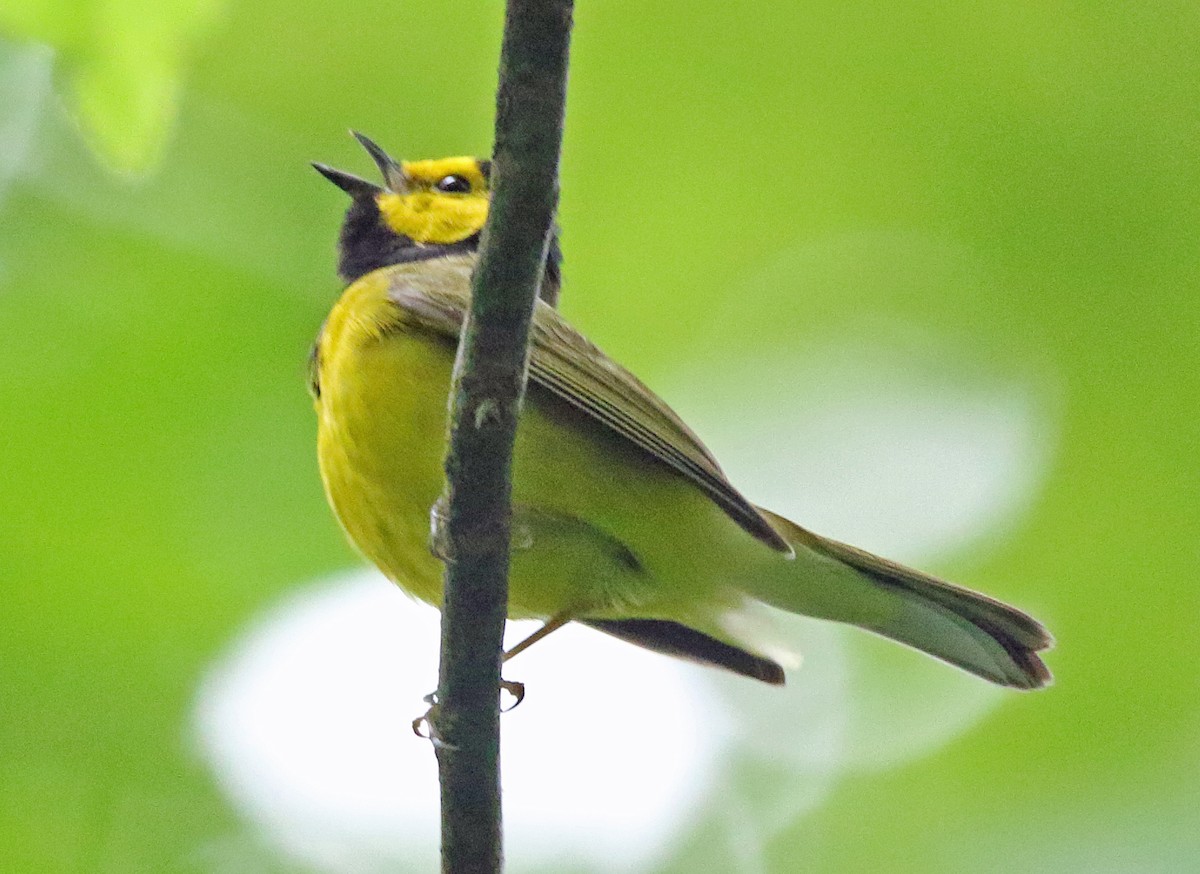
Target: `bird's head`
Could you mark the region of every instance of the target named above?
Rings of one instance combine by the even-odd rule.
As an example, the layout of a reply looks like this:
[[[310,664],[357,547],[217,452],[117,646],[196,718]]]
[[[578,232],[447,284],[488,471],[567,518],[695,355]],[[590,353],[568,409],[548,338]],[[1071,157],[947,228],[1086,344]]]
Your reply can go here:
[[[451,253],[475,250],[488,213],[490,162],[470,157],[457,157],[408,162],[394,160],[369,138],[357,133],[353,134],[373,158],[383,177],[383,187],[353,175],[316,162],[314,168],[353,198],[340,235],[339,273],[348,283],[373,270],[393,264],[439,257]]]

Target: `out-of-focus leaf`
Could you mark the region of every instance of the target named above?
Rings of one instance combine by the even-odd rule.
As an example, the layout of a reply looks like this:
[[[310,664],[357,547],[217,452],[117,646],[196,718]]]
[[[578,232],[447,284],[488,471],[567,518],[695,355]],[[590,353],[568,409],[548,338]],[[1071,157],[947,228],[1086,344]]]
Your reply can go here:
[[[20,175],[35,137],[41,109],[49,92],[49,75],[51,59],[48,51],[40,47],[15,47],[0,42],[0,204],[13,179]]]
[[[0,7],[0,31],[49,44],[59,54],[65,97],[78,126],[96,152],[113,168],[130,173],[144,173],[152,168],[162,153],[177,114],[183,74],[190,49],[211,26],[223,4],[220,0],[171,0],[150,4],[135,0],[36,0]]]

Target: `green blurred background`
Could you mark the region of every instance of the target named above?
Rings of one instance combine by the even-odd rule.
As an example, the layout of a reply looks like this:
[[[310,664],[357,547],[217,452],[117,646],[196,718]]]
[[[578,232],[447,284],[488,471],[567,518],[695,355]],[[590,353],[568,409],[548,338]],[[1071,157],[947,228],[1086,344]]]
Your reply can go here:
[[[692,375],[764,358],[817,380],[829,338],[851,338],[868,349],[901,334],[908,348],[954,348],[938,380],[965,371],[1024,386],[1042,412],[1037,487],[992,534],[938,549],[932,568],[1029,608],[1053,628],[1055,686],[1044,694],[1015,696],[936,754],[842,781],[818,809],[782,829],[763,850],[762,871],[1200,871],[1200,649],[1197,645],[1200,469],[1200,11],[1190,4],[971,3],[653,4],[607,1],[578,9],[563,171],[564,312],[649,383],[685,394]],[[364,173],[368,163],[344,132],[353,125],[403,157],[489,152],[501,4],[200,0],[10,0],[0,10],[0,525],[0,869],[24,872],[217,870],[197,850],[238,820],[187,743],[187,720],[200,676],[250,616],[301,581],[356,564],[320,493],[303,367],[308,345],[338,289],[332,267],[343,196],[306,167],[314,159]],[[305,870],[266,859],[231,870]],[[728,420],[737,423],[739,395],[728,391]],[[780,392],[780,417],[803,418]]]

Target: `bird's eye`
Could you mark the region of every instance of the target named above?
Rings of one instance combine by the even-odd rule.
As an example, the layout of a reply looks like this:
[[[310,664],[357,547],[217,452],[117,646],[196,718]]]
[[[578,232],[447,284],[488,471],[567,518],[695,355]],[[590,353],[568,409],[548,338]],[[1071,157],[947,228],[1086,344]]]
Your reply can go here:
[[[468,193],[472,190],[470,181],[463,177],[458,175],[447,175],[437,182],[436,186],[437,190],[446,193]]]

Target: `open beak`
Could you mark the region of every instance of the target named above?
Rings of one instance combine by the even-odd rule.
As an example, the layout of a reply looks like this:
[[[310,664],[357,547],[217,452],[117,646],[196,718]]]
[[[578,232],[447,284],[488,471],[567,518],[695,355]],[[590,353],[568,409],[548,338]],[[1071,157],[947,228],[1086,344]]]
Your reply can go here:
[[[380,146],[364,135],[355,131],[350,131],[369,154],[375,162],[381,173],[389,190],[398,194],[406,194],[410,187],[409,180],[400,164],[388,155]]]
[[[372,198],[383,192],[382,188],[357,176],[336,169],[321,163],[315,162],[311,165],[325,177],[355,199],[364,198]]]
[[[393,159],[376,143],[364,135],[355,131],[350,131],[373,159],[384,178],[388,190],[400,194],[406,193],[409,188],[409,180],[401,165]],[[333,168],[321,163],[314,162],[312,166],[324,176],[352,197],[374,197],[384,191],[380,187],[357,176]]]

